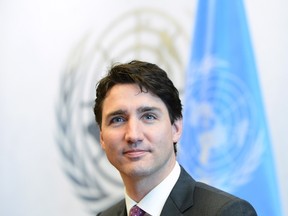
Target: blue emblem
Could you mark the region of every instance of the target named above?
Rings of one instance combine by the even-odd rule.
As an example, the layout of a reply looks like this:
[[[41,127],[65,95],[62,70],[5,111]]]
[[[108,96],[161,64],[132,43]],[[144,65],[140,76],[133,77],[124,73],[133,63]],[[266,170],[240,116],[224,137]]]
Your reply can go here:
[[[194,65],[195,72],[188,82],[187,97],[189,100],[185,101],[184,105],[189,112],[184,113],[185,127],[189,127],[189,130],[191,147],[182,152],[180,144],[180,150],[183,158],[190,157],[193,169],[191,171],[196,179],[209,183],[226,190],[233,191],[234,188],[247,182],[253,172],[257,168],[261,161],[261,156],[264,150],[263,143],[263,135],[258,123],[257,110],[251,94],[243,81],[234,74],[229,71],[229,64],[225,61],[208,57],[199,65]]]

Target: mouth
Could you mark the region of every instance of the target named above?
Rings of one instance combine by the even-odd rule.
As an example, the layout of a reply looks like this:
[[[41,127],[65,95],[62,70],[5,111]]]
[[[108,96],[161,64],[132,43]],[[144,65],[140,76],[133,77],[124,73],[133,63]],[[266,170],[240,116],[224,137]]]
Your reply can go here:
[[[124,152],[123,154],[128,157],[131,158],[138,158],[143,156],[150,151],[146,150],[140,149],[132,149],[130,150],[124,151]]]

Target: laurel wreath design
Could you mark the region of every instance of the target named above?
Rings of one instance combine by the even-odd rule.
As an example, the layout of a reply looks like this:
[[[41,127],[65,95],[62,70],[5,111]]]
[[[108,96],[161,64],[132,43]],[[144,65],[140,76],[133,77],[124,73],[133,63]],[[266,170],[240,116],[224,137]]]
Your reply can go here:
[[[111,178],[104,169],[100,167],[99,162],[105,160],[105,156],[100,147],[101,146],[92,146],[92,148],[98,149],[97,155],[91,153],[93,152],[87,143],[83,143],[84,139],[79,140],[77,136],[78,131],[75,131],[75,123],[73,117],[75,114],[75,105],[79,104],[77,97],[78,94],[76,86],[79,85],[79,77],[77,77],[76,68],[72,66],[64,74],[61,80],[61,86],[58,105],[56,108],[57,122],[58,128],[56,140],[63,159],[63,169],[68,178],[71,180],[76,188],[77,195],[88,204],[90,210],[95,213],[111,205],[111,199],[120,199],[121,195],[111,195],[111,191],[108,191],[105,182],[114,185],[114,187],[122,188],[122,183],[115,178]],[[95,143],[99,143],[99,131],[92,117],[90,124],[85,129],[87,134],[94,139]],[[90,103],[91,111],[92,114],[92,108]],[[80,147],[78,143],[82,143]]]
[[[151,8],[142,8],[126,12],[109,24],[95,41],[95,35],[91,32],[84,36],[71,53],[61,78],[61,82],[59,97],[56,109],[57,127],[56,138],[57,144],[63,159],[63,169],[66,175],[75,187],[76,193],[88,206],[89,210],[94,214],[110,206],[123,197],[123,184],[119,177],[112,173],[118,173],[107,161],[106,157],[99,144],[99,131],[94,120],[93,109],[93,99],[94,95],[87,99],[83,100],[84,94],[86,96],[91,80],[96,82],[95,72],[99,78],[101,76],[103,65],[109,66],[109,62],[115,62],[115,59],[122,59],[132,54],[136,58],[141,58],[142,52],[157,60],[158,64],[164,67],[178,86],[182,86],[184,77],[184,69],[185,61],[181,54],[180,50],[184,48],[188,50],[189,37],[176,20],[162,11]],[[147,35],[147,33],[156,38],[157,46],[150,40],[142,41],[140,34]],[[164,29],[154,26],[156,18],[160,20],[161,25]],[[127,37],[137,38],[131,44],[126,41]],[[131,23],[131,19],[134,21],[132,27],[126,24]],[[179,91],[182,93],[182,87]],[[86,113],[82,110],[88,110]]]

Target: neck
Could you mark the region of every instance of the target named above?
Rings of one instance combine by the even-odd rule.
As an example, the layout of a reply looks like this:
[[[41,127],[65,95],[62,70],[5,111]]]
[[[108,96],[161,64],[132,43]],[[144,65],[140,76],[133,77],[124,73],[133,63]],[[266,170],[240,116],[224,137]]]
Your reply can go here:
[[[158,171],[152,174],[145,176],[136,176],[138,175],[133,176],[129,176],[121,175],[123,181],[126,188],[126,192],[129,196],[133,200],[138,203],[139,202],[154,188],[159,184],[170,174],[173,169],[175,165],[176,161],[174,161],[174,163],[164,171],[163,169],[163,172]]]

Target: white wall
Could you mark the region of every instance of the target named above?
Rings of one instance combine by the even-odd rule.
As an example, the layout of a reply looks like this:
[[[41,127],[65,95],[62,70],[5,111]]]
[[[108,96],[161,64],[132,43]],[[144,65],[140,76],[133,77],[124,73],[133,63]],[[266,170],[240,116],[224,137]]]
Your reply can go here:
[[[176,17],[190,38],[196,1],[181,1],[163,0],[155,1],[109,0],[105,1],[83,0],[13,0],[1,0],[0,5],[0,172],[0,215],[48,216],[53,215],[90,215],[84,203],[76,196],[74,187],[64,174],[63,169],[63,161],[56,144],[57,124],[55,116],[55,111],[58,101],[61,77],[71,51],[80,40],[89,32],[101,32],[117,17],[124,12],[136,7],[154,7]],[[268,0],[264,3],[260,0],[246,0],[247,11],[263,93],[273,145],[283,202],[286,215],[288,214],[288,159],[285,154],[288,150],[288,139],[287,135],[288,121],[288,92],[285,87],[288,80],[288,15],[286,11],[288,7],[287,1],[281,0]]]
[[[251,35],[254,46],[254,50],[259,72],[259,77],[262,87],[262,93],[266,110],[273,147],[277,169],[279,177],[280,188],[284,210],[284,215],[288,215],[288,166],[287,168],[288,160],[286,154],[288,147],[288,138],[287,134],[288,124],[288,90],[287,92],[288,70],[288,15],[286,11],[288,6],[288,2],[283,0],[267,1],[264,2],[259,0],[246,0],[245,4],[251,31]]]

